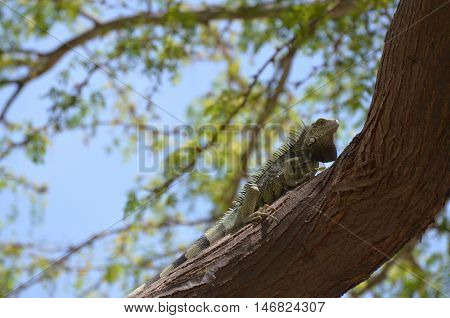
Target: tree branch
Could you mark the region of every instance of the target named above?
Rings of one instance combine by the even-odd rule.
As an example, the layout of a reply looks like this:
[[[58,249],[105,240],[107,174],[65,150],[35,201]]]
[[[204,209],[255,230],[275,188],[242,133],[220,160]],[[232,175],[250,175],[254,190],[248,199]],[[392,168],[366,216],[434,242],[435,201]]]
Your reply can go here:
[[[16,84],[15,90],[6,102],[3,107],[0,113],[0,121],[4,121],[5,119],[6,114],[14,101],[17,97],[24,87],[26,82],[22,81],[17,81]]]
[[[133,227],[135,230],[139,229],[144,232],[146,232],[151,229],[161,229],[177,225],[190,226],[202,224],[210,224],[212,219],[208,218],[189,221],[182,221],[175,219],[167,219],[164,223],[158,224],[151,220],[141,225],[129,224],[114,229],[101,231],[92,235],[88,238],[78,244],[69,246],[63,256],[49,262],[51,265],[38,273],[32,276],[27,280],[4,295],[0,295],[2,297],[9,297],[16,296],[25,290],[47,279],[46,273],[51,270],[54,271],[64,267],[68,260],[82,250],[95,244],[100,240],[117,234],[128,233]]]
[[[267,221],[260,224],[246,226],[233,235],[225,237],[196,258],[188,261],[167,277],[133,292],[134,297],[338,297],[367,278],[412,238],[426,230],[442,208],[449,195],[450,175],[448,144],[450,140],[448,74],[450,46],[443,30],[449,27],[449,5],[444,1],[423,1],[401,1],[387,36],[372,102],[365,126],[340,156],[333,166],[300,188],[296,189],[273,204],[279,223]]]
[[[405,258],[405,254],[411,253],[417,243],[417,240],[413,239],[404,246],[400,252],[396,255],[394,259],[384,264],[380,271],[376,275],[372,275],[364,284],[362,288],[357,290],[353,289],[350,293],[351,297],[359,297],[369,291],[373,290],[373,288],[379,285],[385,280],[388,275],[390,270],[398,264],[398,262]]]
[[[55,66],[64,55],[79,46],[82,45],[95,38],[104,36],[110,32],[122,29],[126,27],[135,27],[143,25],[163,25],[173,21],[173,12],[163,12],[155,13],[143,12],[131,16],[118,18],[107,22],[101,23],[99,20],[93,27],[65,42],[60,41],[60,45],[53,50],[47,53],[37,53],[39,57],[33,64],[27,74],[23,77],[12,79],[1,79],[1,85],[16,84],[18,88],[3,109],[0,116],[0,120],[3,119],[10,106],[22,89],[24,85],[45,73]],[[242,20],[242,21],[265,18],[274,18],[279,17],[282,12],[288,12],[306,4],[284,6],[274,3],[267,3],[246,7],[229,8],[222,6],[213,6],[203,9],[182,10],[178,12],[176,20],[181,24],[187,20],[193,20],[200,24],[205,24],[217,20]],[[325,14],[330,18],[337,18],[349,12],[354,6],[352,1],[343,0]],[[308,25],[311,31],[315,26],[323,17],[311,21]]]

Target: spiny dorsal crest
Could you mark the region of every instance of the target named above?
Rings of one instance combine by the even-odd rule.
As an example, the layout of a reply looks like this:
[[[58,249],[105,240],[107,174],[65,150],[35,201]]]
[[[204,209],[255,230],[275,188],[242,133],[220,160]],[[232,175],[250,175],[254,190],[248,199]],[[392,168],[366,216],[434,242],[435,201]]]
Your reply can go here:
[[[241,203],[245,197],[247,184],[257,184],[260,179],[265,173],[273,164],[275,162],[292,148],[300,139],[304,134],[306,128],[303,124],[299,128],[291,130],[286,141],[277,150],[267,162],[259,169],[255,173],[251,175],[246,183],[235,199],[232,206],[229,211]]]

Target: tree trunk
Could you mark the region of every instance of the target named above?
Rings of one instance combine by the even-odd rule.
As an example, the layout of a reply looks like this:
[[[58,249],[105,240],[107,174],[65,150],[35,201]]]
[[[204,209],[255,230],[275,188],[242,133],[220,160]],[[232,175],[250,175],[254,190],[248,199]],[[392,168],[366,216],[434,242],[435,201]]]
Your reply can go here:
[[[236,233],[223,239],[196,258],[184,264],[167,278],[135,291],[134,297],[338,297],[367,278],[412,238],[423,233],[443,207],[449,192],[450,177],[449,160],[449,60],[450,54],[448,38],[450,6],[443,1],[422,0],[418,1],[401,1],[387,36],[372,103],[365,126],[331,167],[303,186],[291,192],[273,204],[279,224],[269,219],[260,224],[247,226]]]

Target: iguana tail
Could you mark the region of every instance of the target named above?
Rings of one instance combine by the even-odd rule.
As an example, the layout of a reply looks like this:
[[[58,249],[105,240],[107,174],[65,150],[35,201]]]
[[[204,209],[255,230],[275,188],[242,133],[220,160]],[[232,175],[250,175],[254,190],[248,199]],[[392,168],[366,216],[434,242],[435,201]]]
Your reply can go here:
[[[234,207],[228,210],[221,219],[221,220],[208,230],[196,241],[180,256],[170,265],[163,270],[160,274],[152,278],[147,284],[151,284],[159,279],[168,275],[179,266],[188,260],[193,258],[201,253],[201,251],[207,248],[217,241],[241,226],[244,222],[244,218],[250,214],[255,210],[259,195],[259,191],[256,185],[249,183],[242,192],[242,199],[239,200]]]
[[[207,231],[198,239],[180,256],[170,265],[164,268],[162,272],[151,279],[148,283],[150,284],[166,276],[170,273],[176,268],[188,260],[193,258],[201,253],[201,251],[207,248],[214,243],[223,237],[232,230],[233,224],[235,222],[230,222],[230,217],[232,217],[234,213],[229,213],[219,222]]]
[[[186,261],[193,258],[201,253],[201,251],[207,248],[215,242],[226,235],[227,230],[223,223],[219,221],[215,226],[211,228],[207,231],[198,239],[180,256],[170,265],[161,272],[160,277],[165,277],[176,268],[182,264]]]

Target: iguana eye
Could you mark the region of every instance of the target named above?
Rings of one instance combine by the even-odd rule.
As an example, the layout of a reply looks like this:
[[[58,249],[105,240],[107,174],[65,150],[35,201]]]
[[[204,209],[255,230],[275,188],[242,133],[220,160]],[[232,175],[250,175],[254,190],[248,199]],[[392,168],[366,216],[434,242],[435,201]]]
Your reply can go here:
[[[319,119],[318,121],[317,119],[317,124],[320,125],[324,124],[325,120],[323,119]]]

